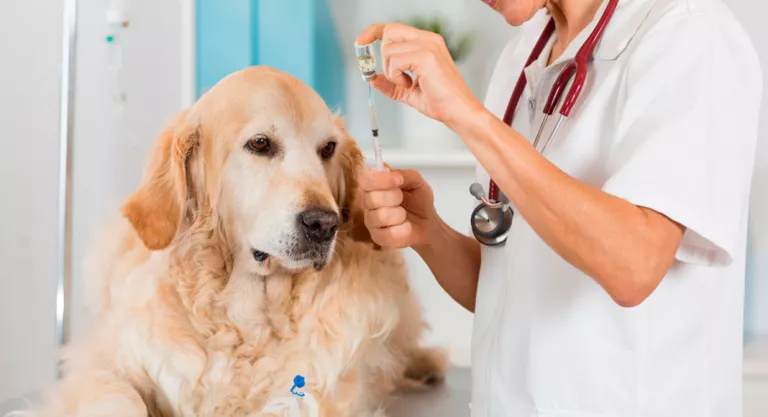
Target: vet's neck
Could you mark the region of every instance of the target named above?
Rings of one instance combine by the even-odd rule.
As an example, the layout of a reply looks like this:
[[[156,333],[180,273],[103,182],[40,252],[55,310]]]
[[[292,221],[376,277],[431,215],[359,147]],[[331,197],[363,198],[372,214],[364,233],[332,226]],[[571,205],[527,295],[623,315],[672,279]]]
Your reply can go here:
[[[604,0],[547,0],[545,5],[553,19],[555,23],[555,33],[557,39],[552,51],[549,62],[550,64],[560,57],[570,44],[578,35],[583,29],[587,27],[594,18],[601,5]]]

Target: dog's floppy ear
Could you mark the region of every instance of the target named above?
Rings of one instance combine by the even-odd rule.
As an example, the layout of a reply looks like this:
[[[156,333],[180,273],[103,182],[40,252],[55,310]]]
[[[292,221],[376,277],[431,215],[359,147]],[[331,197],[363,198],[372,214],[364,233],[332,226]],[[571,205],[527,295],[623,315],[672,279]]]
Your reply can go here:
[[[373,243],[370,234],[364,224],[364,215],[360,193],[358,186],[358,175],[365,166],[364,156],[355,142],[348,134],[340,118],[336,119],[340,129],[346,137],[340,156],[340,160],[342,175],[336,196],[338,205],[341,209],[343,228],[352,240],[369,243]]]
[[[348,222],[351,218],[354,210],[357,209],[358,179],[359,172],[364,168],[364,158],[359,148],[346,130],[341,119],[337,117],[336,122],[345,139],[342,143],[339,154],[339,162],[341,169],[341,177],[334,193],[338,204],[341,210],[342,222]]]
[[[147,248],[151,250],[160,250],[166,248],[173,240],[182,220],[186,206],[187,195],[186,162],[197,140],[196,131],[187,126],[187,110],[176,116],[173,120],[162,132],[156,142],[140,188],[131,196],[123,207],[122,213],[129,221]]]

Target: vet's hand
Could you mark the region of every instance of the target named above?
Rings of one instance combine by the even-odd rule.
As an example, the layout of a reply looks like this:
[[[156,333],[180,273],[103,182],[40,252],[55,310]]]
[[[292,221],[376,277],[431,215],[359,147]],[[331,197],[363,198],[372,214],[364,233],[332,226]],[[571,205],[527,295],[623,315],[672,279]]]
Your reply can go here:
[[[384,247],[395,247],[400,248],[427,243],[438,218],[434,206],[434,197],[430,186],[426,183],[418,172],[411,170],[390,170],[381,172],[373,170],[366,170],[359,176],[359,182],[362,193],[362,204],[364,212],[364,223],[375,243]]]
[[[442,122],[451,127],[463,118],[475,113],[474,110],[483,109],[483,105],[478,101],[464,81],[449,52],[444,40],[440,35],[398,23],[372,24],[355,39],[361,44],[367,44],[381,39],[381,53],[383,61],[383,74],[378,74],[371,82],[374,87],[388,97],[409,105],[427,116]],[[406,69],[416,76],[415,82],[405,73]]]

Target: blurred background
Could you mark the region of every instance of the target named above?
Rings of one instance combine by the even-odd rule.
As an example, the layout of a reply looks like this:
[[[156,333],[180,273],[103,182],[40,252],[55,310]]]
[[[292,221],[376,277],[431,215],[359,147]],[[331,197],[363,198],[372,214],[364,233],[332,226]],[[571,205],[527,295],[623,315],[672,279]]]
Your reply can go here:
[[[79,338],[90,320],[80,309],[82,261],[100,225],[115,215],[122,200],[136,187],[155,136],[176,112],[188,106],[226,74],[250,65],[267,64],[291,72],[317,90],[331,107],[339,111],[351,132],[370,157],[370,135],[366,102],[367,86],[357,70],[353,47],[354,37],[370,23],[395,20],[417,24],[445,35],[465,79],[478,97],[483,98],[498,55],[516,31],[478,0],[77,0],[72,117],[71,236],[72,305],[71,338]],[[61,128],[62,58],[65,0],[25,0],[0,4],[0,159],[0,414],[54,381],[56,368],[56,289],[60,258],[59,199]],[[379,95],[377,99],[385,160],[393,166],[419,169],[435,189],[438,212],[456,229],[468,232],[468,219],[472,206],[467,190],[474,177],[474,160],[458,139],[447,129]],[[768,415],[768,317],[768,108],[764,105],[751,208],[750,253],[745,316],[745,387],[748,417]],[[472,316],[452,302],[434,281],[425,265],[410,250],[407,254],[413,282],[433,328],[429,342],[449,348],[455,365],[468,367]],[[768,6],[747,0],[725,0],[743,23],[759,51],[764,71],[768,72],[768,27],[764,23]]]

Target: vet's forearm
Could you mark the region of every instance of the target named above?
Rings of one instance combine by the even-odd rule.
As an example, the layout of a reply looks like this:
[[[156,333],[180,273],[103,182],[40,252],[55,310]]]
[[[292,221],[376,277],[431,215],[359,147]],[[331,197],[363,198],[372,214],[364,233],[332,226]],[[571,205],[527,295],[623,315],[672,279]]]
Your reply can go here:
[[[462,125],[453,126],[479,161],[511,201],[518,215],[522,216],[543,241],[566,261],[594,279],[620,305],[631,306],[639,304],[654,291],[672,265],[683,234],[683,227],[661,214],[649,209],[636,206],[566,174],[545,158],[522,136],[485,109],[480,109]]]
[[[453,229],[438,217],[438,223],[427,244],[412,247],[426,263],[443,289],[457,302],[470,311],[474,312],[481,257],[480,245],[476,240],[461,234]]]

